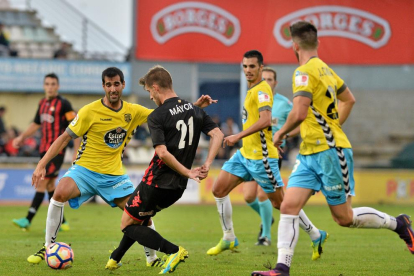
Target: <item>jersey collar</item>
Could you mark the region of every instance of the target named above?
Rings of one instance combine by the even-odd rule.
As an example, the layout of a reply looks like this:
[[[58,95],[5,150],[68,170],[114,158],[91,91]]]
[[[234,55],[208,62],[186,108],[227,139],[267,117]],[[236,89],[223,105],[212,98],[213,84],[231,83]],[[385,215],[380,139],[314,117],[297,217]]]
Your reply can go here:
[[[123,107],[123,100],[121,100],[121,107],[118,109],[117,110],[112,108],[105,105],[103,101],[103,97],[101,100],[102,105],[107,108],[115,112],[119,112]]]

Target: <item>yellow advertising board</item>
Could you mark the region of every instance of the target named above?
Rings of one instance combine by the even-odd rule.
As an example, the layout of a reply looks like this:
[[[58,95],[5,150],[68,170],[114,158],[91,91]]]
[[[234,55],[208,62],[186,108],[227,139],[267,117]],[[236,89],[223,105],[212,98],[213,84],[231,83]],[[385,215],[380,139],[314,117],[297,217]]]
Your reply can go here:
[[[355,192],[356,196],[352,199],[354,204],[380,204],[384,203],[393,204],[411,204],[414,206],[414,170],[359,170],[354,172],[355,184]],[[220,171],[219,169],[214,169],[209,172],[209,177],[204,180],[200,185],[200,195],[201,203],[216,203],[212,194],[212,187]],[[243,192],[243,185],[238,185],[230,194],[232,203],[244,203]],[[320,192],[311,197],[308,204],[326,204],[324,196]],[[286,186],[287,184],[290,171],[282,170],[281,175]]]

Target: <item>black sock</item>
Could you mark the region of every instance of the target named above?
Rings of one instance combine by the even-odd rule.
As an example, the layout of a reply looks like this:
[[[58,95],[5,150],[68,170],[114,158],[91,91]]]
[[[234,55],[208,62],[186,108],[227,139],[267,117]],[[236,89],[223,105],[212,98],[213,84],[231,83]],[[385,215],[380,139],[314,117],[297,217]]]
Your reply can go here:
[[[53,191],[48,192],[49,200],[49,202],[52,198],[54,193],[54,189]],[[63,215],[62,224],[66,222],[65,218]]]
[[[129,249],[136,241],[130,238],[125,234],[124,234],[122,239],[118,247],[112,252],[111,257],[113,259],[118,262],[120,262],[122,258]]]
[[[152,229],[148,227],[140,225],[131,225],[127,227],[122,231],[130,238],[136,240],[140,244],[151,249],[156,250],[162,252],[166,254],[171,254],[179,252],[179,247],[176,245],[163,238],[159,233]]]
[[[45,193],[43,192],[36,192],[33,199],[30,207],[26,218],[31,222],[36,213],[40,206],[44,198]]]
[[[286,265],[281,263],[277,263],[276,267],[274,268],[282,272],[285,272],[289,273],[290,267],[289,267]]]

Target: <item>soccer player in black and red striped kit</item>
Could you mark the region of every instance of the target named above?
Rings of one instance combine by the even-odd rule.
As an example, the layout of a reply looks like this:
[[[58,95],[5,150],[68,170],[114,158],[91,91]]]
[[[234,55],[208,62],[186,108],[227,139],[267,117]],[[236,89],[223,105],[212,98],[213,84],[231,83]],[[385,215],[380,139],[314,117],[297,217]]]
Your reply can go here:
[[[151,99],[159,106],[148,116],[148,123],[155,152],[154,156],[141,182],[130,197],[125,207],[121,223],[121,229],[124,234],[119,246],[112,254],[106,266],[107,269],[115,269],[120,267],[122,257],[135,241],[146,247],[157,250],[169,255],[160,274],[172,273],[179,263],[188,257],[188,252],[182,247],[174,244],[165,239],[156,231],[146,226],[147,224],[151,225],[151,218],[158,212],[170,206],[180,199],[186,188],[188,179],[192,179],[198,182],[206,177],[213,161],[221,145],[224,135],[208,115],[201,109],[186,101],[179,98],[172,87],[172,79],[168,71],[160,66],[155,66],[140,80],[140,84],[149,92]],[[204,164],[200,167],[191,169],[202,132],[210,136],[210,145],[208,154]]]
[[[40,100],[38,108],[34,120],[24,132],[14,139],[13,146],[17,148],[21,146],[26,138],[31,136],[39,129],[41,129],[41,140],[39,150],[41,159],[43,157],[53,142],[63,133],[70,122],[74,119],[76,115],[69,101],[58,95],[59,85],[59,80],[56,74],[52,73],[45,76],[43,85],[45,93],[45,97]],[[58,155],[47,164],[45,179],[41,181],[37,187],[33,200],[28,212],[27,216],[19,219],[13,219],[14,224],[24,230],[28,230],[34,217],[44,198],[45,192],[48,192],[49,199],[52,198],[55,188],[55,182],[64,159],[66,147]],[[64,217],[61,228],[64,232],[69,230],[69,225]],[[76,145],[79,145],[79,139],[77,139],[74,148],[77,149]]]

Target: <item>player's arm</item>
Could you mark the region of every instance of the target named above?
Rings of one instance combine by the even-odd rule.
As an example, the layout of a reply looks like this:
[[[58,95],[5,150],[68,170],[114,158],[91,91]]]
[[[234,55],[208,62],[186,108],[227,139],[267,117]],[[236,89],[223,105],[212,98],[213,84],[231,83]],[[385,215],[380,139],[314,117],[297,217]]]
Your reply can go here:
[[[26,130],[13,140],[12,144],[14,148],[19,148],[26,138],[31,136],[39,129],[41,125],[34,122],[32,122]]]
[[[289,114],[285,124],[282,127],[282,128],[275,133],[273,139],[275,146],[278,146],[281,140],[285,138],[286,134],[294,130],[306,119],[311,101],[311,98],[304,96],[296,96],[293,100],[293,106],[292,110]]]
[[[208,133],[209,138],[210,136],[209,148],[207,157],[204,163],[201,168],[200,179],[203,179],[207,177],[210,167],[216,156],[219,150],[223,140],[224,135],[221,130],[217,127],[218,128],[215,128],[209,132]]]
[[[232,146],[238,142],[241,139],[259,131],[269,127],[271,126],[271,111],[270,109],[266,109],[259,112],[259,120],[257,121],[248,128],[244,130],[237,134],[228,136],[224,138],[223,145]]]
[[[56,155],[64,149],[72,138],[66,130],[65,132],[60,135],[52,144],[49,149],[44,156],[39,162],[32,176],[32,186],[33,186],[37,187],[37,185],[40,180],[43,180],[46,173],[45,167]]]
[[[348,87],[343,91],[343,92],[337,95],[337,99],[339,100],[338,107],[339,121],[340,125],[343,125],[349,116],[354,105],[356,101],[354,96]]]
[[[169,167],[180,174],[188,178],[194,179],[198,182],[201,182],[198,178],[199,173],[200,169],[198,168],[190,170],[180,163],[167,149],[165,145],[158,145],[155,147],[155,151],[159,158]]]

